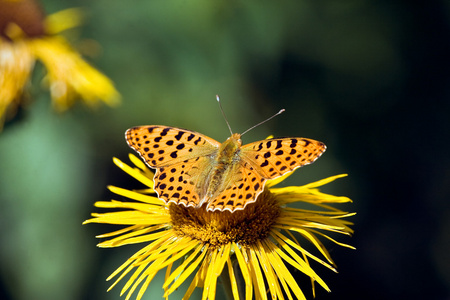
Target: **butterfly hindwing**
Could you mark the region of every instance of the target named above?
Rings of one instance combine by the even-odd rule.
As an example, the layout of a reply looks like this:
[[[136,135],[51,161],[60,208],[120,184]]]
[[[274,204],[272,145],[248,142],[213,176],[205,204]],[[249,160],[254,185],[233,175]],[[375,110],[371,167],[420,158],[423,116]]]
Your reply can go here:
[[[305,165],[312,163],[326,150],[325,144],[311,139],[301,138],[275,138],[260,141],[248,144],[242,147],[241,154],[244,160],[248,160],[250,163],[254,164],[263,177],[267,179],[274,179]]]
[[[222,211],[227,210],[231,212],[238,210],[243,210],[247,204],[251,203],[256,201],[258,195],[263,191],[264,185],[267,179],[263,178],[252,165],[244,161],[240,161],[235,171],[233,171],[233,176],[228,187],[208,203],[207,210],[213,211],[216,210]]]
[[[211,166],[211,158],[207,156],[203,156],[189,159],[166,167],[157,168],[154,178],[155,183],[154,190],[158,193],[158,197],[162,199],[167,203],[181,204],[188,207],[189,206],[197,207],[202,199],[202,195],[199,192],[199,183],[205,171],[209,172],[208,168]]]
[[[156,126],[139,126],[128,129],[125,134],[127,142],[131,148],[137,151],[149,166],[153,168],[157,168],[167,166],[181,162],[188,159],[212,154],[218,149],[220,143],[208,137],[193,131],[172,127],[154,125]]]

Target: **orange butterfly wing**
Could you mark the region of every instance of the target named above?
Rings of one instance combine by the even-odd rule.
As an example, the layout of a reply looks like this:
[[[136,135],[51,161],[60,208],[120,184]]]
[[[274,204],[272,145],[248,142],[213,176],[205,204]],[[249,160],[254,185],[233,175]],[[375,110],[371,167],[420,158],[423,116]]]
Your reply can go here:
[[[274,179],[305,165],[309,164],[313,162],[322,155],[326,148],[325,144],[311,139],[301,138],[275,138],[252,143],[242,146],[240,153],[239,169],[235,171],[236,177],[230,186],[217,197],[208,204],[208,210],[228,210],[232,212],[236,210],[242,210],[248,204],[256,201],[257,197],[264,189],[265,182],[269,179]]]
[[[196,181],[202,172],[207,172],[206,168],[211,165],[212,161],[217,153],[220,143],[208,137],[193,131],[171,127],[154,125],[156,126],[139,126],[128,129],[125,134],[127,142],[131,148],[137,151],[147,164],[152,168],[156,168],[156,172],[154,177],[155,187],[158,197],[163,199],[166,203],[173,202],[177,204],[182,204],[186,206],[196,206],[199,201],[199,197],[196,192]]]
[[[198,194],[202,189],[199,179],[203,174],[211,172],[214,164],[210,157],[205,156],[190,159],[165,167],[158,168],[154,176],[155,190],[158,194],[158,197],[162,199],[167,203],[181,204],[188,207],[190,206],[197,207],[201,206],[204,196]]]
[[[274,138],[248,144],[242,147],[242,153],[243,159],[257,165],[256,169],[261,173],[261,176],[267,179],[274,179],[303,166],[313,163],[317,159],[325,152],[326,148],[325,144],[315,140],[304,138]]]
[[[215,198],[210,200],[207,207],[207,210],[212,211],[218,210],[223,211],[227,210],[231,212],[238,210],[243,210],[247,204],[251,203],[256,201],[257,197],[263,190],[266,179],[262,177],[256,169],[250,163],[246,162],[241,159],[234,167],[231,171],[232,175],[227,188],[223,191]]]

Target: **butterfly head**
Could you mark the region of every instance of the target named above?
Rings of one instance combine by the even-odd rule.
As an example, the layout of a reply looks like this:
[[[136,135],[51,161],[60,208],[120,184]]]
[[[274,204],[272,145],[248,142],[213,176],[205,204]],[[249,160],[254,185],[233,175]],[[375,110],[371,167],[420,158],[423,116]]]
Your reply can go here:
[[[219,153],[221,153],[225,156],[231,157],[234,154],[239,150],[242,145],[241,134],[237,133],[233,133],[225,142],[223,142],[220,148]]]
[[[237,133],[233,133],[227,140],[227,141],[229,140],[233,140],[235,142],[242,144],[241,138],[241,134]]]

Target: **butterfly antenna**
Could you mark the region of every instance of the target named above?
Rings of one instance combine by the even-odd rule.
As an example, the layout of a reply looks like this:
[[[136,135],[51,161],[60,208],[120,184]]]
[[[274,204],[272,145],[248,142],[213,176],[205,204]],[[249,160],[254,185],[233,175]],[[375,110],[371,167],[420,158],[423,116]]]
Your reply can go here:
[[[281,109],[280,111],[267,119],[253,126],[242,133],[241,136],[242,136],[246,133],[253,129],[270,120],[280,114],[284,112],[285,110],[286,109]]]
[[[232,135],[233,133],[230,126],[225,114],[223,109],[221,105],[220,99],[218,95],[216,95],[216,99],[219,104],[220,109],[225,120],[231,134]]]

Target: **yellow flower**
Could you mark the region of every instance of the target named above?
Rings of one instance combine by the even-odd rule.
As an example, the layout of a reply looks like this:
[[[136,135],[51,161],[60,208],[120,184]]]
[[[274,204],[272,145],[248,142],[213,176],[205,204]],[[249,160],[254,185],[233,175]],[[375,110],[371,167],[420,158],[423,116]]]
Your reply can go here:
[[[348,226],[352,224],[342,218],[354,215],[332,207],[330,204],[351,202],[350,198],[334,196],[320,192],[319,187],[345,175],[338,175],[302,186],[276,188],[272,187],[287,176],[270,181],[255,203],[249,204],[244,210],[233,212],[207,212],[204,207],[198,209],[171,204],[167,205],[155,196],[152,171],[136,157],[130,154],[130,159],[136,167],[130,167],[114,157],[114,163],[124,171],[145,185],[145,190],[129,190],[109,185],[109,190],[118,195],[135,201],[123,201],[95,202],[97,207],[116,210],[113,212],[92,214],[93,218],[83,223],[101,223],[125,225],[121,230],[98,236],[98,238],[110,238],[97,246],[105,248],[122,246],[127,244],[148,243],[115,271],[107,280],[117,277],[110,289],[128,274],[132,274],[123,288],[121,294],[126,293],[128,300],[138,288],[137,300],[141,298],[157,272],[165,268],[164,295],[165,299],[192,275],[193,277],[183,299],[188,299],[196,287],[203,287],[203,299],[215,300],[217,281],[220,276],[231,299],[282,299],[286,296],[290,299],[306,299],[288,267],[289,266],[310,277],[314,290],[314,281],[328,291],[327,286],[311,267],[309,261],[313,260],[334,271],[335,266],[327,250],[318,237],[322,237],[344,247],[354,248],[330,238],[327,232],[350,235],[353,231]],[[317,208],[313,210],[288,207],[293,202],[300,202]],[[302,245],[305,241],[312,244],[318,251],[322,258],[306,250]],[[298,237],[304,238],[301,243]]]
[[[60,35],[61,31],[72,28],[80,24],[82,15],[78,9],[68,9],[46,17],[37,2],[33,0],[0,0],[0,130],[2,127],[5,119],[13,116],[18,106],[23,100],[23,94],[36,60],[41,61],[48,72],[46,80],[50,90],[54,108],[59,111],[63,111],[69,108],[79,97],[90,106],[95,106],[100,102],[104,102],[110,105],[118,104],[120,96],[109,79],[91,66],[74,50],[70,46],[64,37]]]

